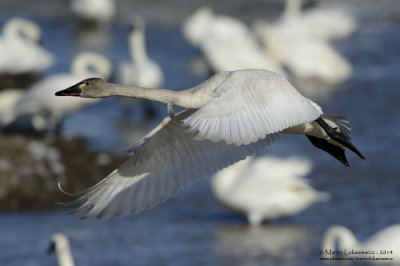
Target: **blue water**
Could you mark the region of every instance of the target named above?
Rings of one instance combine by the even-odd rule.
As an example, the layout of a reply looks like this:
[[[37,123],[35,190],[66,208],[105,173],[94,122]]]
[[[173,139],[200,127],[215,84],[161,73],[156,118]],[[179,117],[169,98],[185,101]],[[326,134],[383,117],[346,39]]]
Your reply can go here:
[[[374,233],[392,224],[400,223],[400,115],[399,101],[400,97],[400,33],[399,20],[394,16],[374,17],[370,20],[366,14],[361,21],[359,30],[349,39],[337,43],[337,47],[350,58],[355,68],[355,76],[329,97],[315,97],[326,113],[344,114],[351,122],[354,143],[367,158],[365,162],[348,152],[348,157],[351,167],[347,169],[328,155],[312,146],[306,138],[297,136],[283,136],[280,141],[267,148],[263,153],[279,156],[288,156],[294,154],[311,158],[316,168],[308,175],[314,188],[330,193],[332,199],[326,203],[318,203],[300,214],[280,219],[256,228],[248,227],[244,218],[230,212],[219,205],[210,193],[208,179],[180,192],[178,196],[151,210],[120,219],[80,221],[74,216],[65,216],[61,206],[57,212],[21,212],[0,214],[0,265],[56,265],[55,256],[45,254],[52,232],[64,232],[70,239],[73,256],[77,265],[321,265],[319,258],[320,241],[324,231],[331,225],[339,224],[349,227],[359,240],[364,240]],[[123,138],[122,130],[118,125],[125,124],[134,127],[136,121],[140,121],[141,106],[133,104],[130,111],[124,110],[119,99],[104,100],[67,118],[62,126],[65,135],[82,135],[91,140],[91,149],[122,153],[134,142]],[[105,54],[115,63],[126,58],[127,50],[125,39],[128,28],[121,24],[112,25],[111,32],[98,34],[94,41],[78,35],[74,24],[67,20],[37,18],[44,30],[44,44],[58,56],[56,65],[47,71],[45,75],[68,70],[71,57],[77,52],[90,47]],[[192,76],[187,68],[188,61],[200,54],[184,42],[178,27],[165,27],[154,25],[148,27],[147,37],[149,55],[161,64],[166,78],[165,89],[181,89],[191,87],[205,78]],[[156,105],[158,116],[148,125],[149,129],[166,114],[166,106]],[[83,131],[82,124],[89,125]]]

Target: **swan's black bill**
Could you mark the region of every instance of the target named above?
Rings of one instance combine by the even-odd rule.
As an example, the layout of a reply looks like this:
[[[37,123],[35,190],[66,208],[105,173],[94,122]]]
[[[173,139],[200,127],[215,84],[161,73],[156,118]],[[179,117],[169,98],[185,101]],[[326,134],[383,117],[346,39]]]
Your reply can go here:
[[[55,93],[55,96],[80,96],[81,92],[81,89],[79,87],[80,84],[79,83],[77,84],[72,86],[67,88],[67,89],[62,90]]]

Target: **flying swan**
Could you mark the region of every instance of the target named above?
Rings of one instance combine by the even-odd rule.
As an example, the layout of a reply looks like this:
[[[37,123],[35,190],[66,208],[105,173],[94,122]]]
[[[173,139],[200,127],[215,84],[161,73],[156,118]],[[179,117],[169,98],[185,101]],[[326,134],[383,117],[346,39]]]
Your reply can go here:
[[[238,161],[242,160],[260,150],[278,138],[278,133],[305,134],[313,145],[329,153],[345,165],[349,166],[344,152],[347,147],[363,159],[365,158],[350,141],[350,124],[344,117],[336,115],[325,115],[317,104],[301,95],[283,76],[266,70],[238,70],[219,73],[193,88],[181,91],[120,85],[106,82],[98,78],[86,79],[66,89],[57,92],[55,96],[76,96],[88,98],[101,98],[115,96],[123,96],[146,99],[167,104],[169,116],[139,141],[132,149],[133,156],[96,185],[80,193],[63,193],[79,198],[69,203],[82,205],[70,213],[75,213],[90,209],[82,218],[106,218],[140,212],[145,209],[151,208],[177,193],[181,189],[198,181],[202,178]],[[182,112],[175,114],[172,106],[186,108]]]

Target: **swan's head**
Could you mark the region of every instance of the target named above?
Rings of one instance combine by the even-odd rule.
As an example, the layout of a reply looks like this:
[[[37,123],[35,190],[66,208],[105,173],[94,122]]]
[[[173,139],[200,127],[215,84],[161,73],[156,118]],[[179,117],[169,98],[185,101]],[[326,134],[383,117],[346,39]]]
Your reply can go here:
[[[98,98],[107,97],[110,95],[109,94],[105,88],[104,84],[106,83],[103,79],[97,78],[90,78],[82,81],[78,83],[63,90],[59,91],[54,94],[57,96],[74,96],[88,98]]]

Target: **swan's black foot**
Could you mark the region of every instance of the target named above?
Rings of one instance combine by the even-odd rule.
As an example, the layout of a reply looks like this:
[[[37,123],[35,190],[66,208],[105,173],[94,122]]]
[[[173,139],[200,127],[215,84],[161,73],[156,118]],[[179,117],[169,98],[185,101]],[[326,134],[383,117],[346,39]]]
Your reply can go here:
[[[315,120],[324,130],[330,138],[336,141],[352,151],[357,154],[360,158],[365,159],[365,158],[357,148],[351,143],[350,138],[350,137],[345,135],[345,134],[338,132],[338,130],[331,127],[321,118],[319,118]]]
[[[306,135],[307,137],[314,146],[325,151],[334,157],[342,163],[347,167],[349,167],[349,164],[346,157],[343,149],[339,147],[328,142],[327,140],[308,135]]]

